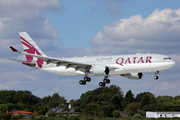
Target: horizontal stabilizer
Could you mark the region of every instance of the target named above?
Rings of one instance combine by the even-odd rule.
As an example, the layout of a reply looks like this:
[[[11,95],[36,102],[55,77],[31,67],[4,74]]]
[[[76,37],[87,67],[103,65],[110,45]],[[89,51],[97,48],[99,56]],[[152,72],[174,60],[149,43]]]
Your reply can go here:
[[[10,47],[13,52],[20,52],[18,50],[11,46]]]
[[[36,64],[36,62],[30,62],[19,60],[7,58],[4,59],[6,59],[19,62],[26,63],[32,66],[35,66]]]

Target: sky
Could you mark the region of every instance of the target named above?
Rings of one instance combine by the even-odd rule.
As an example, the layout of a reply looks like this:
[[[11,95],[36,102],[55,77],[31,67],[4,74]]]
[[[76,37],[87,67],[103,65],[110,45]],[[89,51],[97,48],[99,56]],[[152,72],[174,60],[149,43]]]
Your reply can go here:
[[[84,76],[65,76],[48,73],[34,69],[13,61],[9,61],[3,58],[25,59],[24,56],[12,52],[9,47],[11,45],[23,52],[23,50],[19,35],[19,32],[26,31],[46,55],[58,58],[79,56],[77,57],[88,56],[111,55],[118,55],[142,53],[154,53],[163,54],[171,57],[176,63],[176,65],[169,69],[159,72],[159,80],[153,80],[154,73],[144,73],[141,80],[130,80],[121,76],[110,76],[109,78],[111,81],[110,85],[118,85],[125,94],[129,89],[135,95],[141,92],[151,92],[156,96],[168,95],[173,96],[180,95],[180,76],[179,72],[180,64],[180,17],[179,0],[153,0],[149,1],[141,0],[1,0],[0,3],[0,90],[29,90],[35,95],[42,98],[45,96],[52,95],[56,92],[61,96],[63,96],[69,101],[72,99],[79,99],[82,93],[99,88],[98,83],[103,80],[103,76],[99,77],[91,77],[92,81],[84,86],[79,85],[79,80],[83,79]]]

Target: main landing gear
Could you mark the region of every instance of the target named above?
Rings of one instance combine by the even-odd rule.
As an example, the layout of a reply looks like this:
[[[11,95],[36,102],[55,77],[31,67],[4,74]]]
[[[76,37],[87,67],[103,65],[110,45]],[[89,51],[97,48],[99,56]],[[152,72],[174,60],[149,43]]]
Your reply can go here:
[[[103,80],[103,82],[99,82],[99,86],[105,87],[105,85],[110,83],[110,79],[109,81],[108,76],[105,76]]]
[[[156,71],[155,73],[156,75],[154,77],[155,80],[158,80],[160,78],[157,76],[159,72],[160,71]]]
[[[86,82],[90,82],[91,80],[91,78],[87,76],[86,77],[85,75],[84,80],[80,80],[79,83],[81,85],[86,85]]]
[[[108,76],[105,76],[103,80],[103,82],[99,82],[99,86],[105,87],[105,85],[110,83],[110,79],[109,81]],[[86,83],[91,81],[91,78],[87,76],[86,77],[85,75],[84,80],[80,80],[79,83],[81,85],[86,85]]]

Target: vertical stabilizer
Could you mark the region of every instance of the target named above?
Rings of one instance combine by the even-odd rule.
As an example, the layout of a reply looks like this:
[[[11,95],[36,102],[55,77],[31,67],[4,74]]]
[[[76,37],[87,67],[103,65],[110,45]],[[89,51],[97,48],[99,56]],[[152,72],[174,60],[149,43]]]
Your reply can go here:
[[[23,47],[25,53],[26,52],[32,54],[44,56],[46,56],[36,44],[29,35],[25,32],[19,32],[19,33]],[[38,66],[41,68],[43,63],[43,59],[38,58],[37,61]],[[32,62],[33,61],[33,57],[31,56],[26,55],[26,58],[28,62]]]

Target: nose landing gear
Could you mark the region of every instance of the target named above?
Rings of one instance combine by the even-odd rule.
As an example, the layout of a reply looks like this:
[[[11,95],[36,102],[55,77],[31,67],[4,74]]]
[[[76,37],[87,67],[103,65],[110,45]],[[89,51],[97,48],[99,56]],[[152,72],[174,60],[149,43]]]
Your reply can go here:
[[[158,80],[160,78],[156,75],[160,73],[158,72],[160,71],[156,71],[155,74],[156,74],[154,77],[155,80]]]

